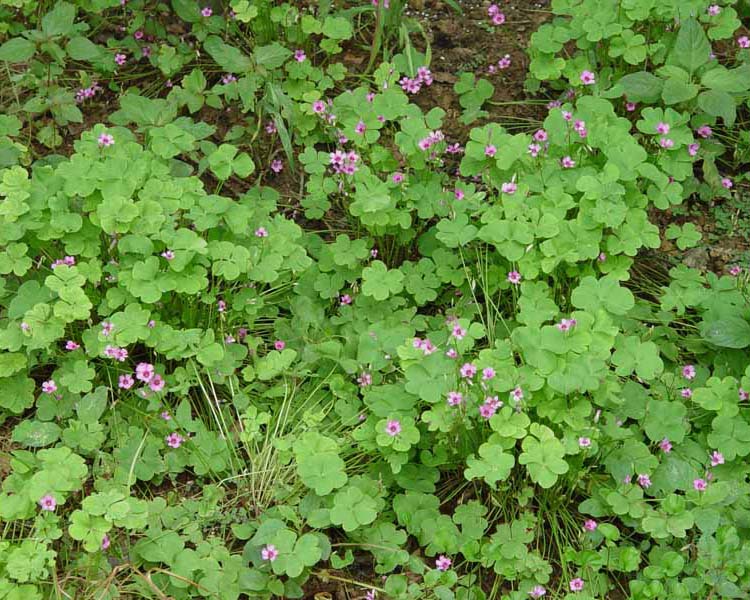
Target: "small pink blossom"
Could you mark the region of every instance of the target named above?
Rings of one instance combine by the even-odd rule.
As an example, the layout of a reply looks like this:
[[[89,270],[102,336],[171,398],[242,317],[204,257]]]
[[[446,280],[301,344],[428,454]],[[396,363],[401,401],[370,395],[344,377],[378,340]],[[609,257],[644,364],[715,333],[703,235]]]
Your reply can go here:
[[[516,402],[520,402],[524,397],[524,393],[521,387],[520,386],[516,386],[510,393],[510,399]]]
[[[693,394],[693,392],[691,388],[683,388],[681,391],[681,397],[687,399],[691,398]]]
[[[184,438],[179,434],[175,432],[170,433],[165,439],[168,446],[175,449],[180,447],[183,442],[184,442]]]
[[[512,284],[516,285],[520,284],[522,277],[520,273],[516,271],[512,271],[507,274],[507,281]]]
[[[129,374],[125,374],[118,377],[118,387],[121,389],[130,389],[135,383],[134,378]]]
[[[392,179],[393,183],[398,184],[402,183],[404,180],[404,174],[400,172],[397,172],[392,175]]]
[[[671,452],[673,446],[668,438],[664,438],[659,444],[660,449],[666,454]]]
[[[25,322],[21,322],[20,325],[20,329],[25,332],[27,332],[30,330],[30,326],[29,324]]]
[[[138,30],[134,32],[133,36],[135,40],[141,40],[144,36],[144,32],[140,30]]]
[[[490,158],[495,156],[497,151],[497,148],[493,145],[490,144],[485,147],[485,156],[490,157]]]
[[[639,474],[637,477],[638,484],[643,488],[646,489],[652,485],[649,475],[645,474]]]
[[[212,8],[211,8],[207,6],[201,9],[201,15],[206,18],[211,16],[213,13]]]
[[[446,148],[446,152],[449,154],[460,154],[464,152],[464,150],[462,146],[458,143],[453,143],[455,144],[449,144]]]
[[[723,177],[721,180],[722,187],[723,187],[728,190],[732,189],[733,185],[733,181],[728,177]]]
[[[580,80],[583,85],[592,85],[596,83],[596,81],[594,73],[584,69],[580,76]]]
[[[341,296],[340,296],[339,300],[341,305],[350,305],[352,302],[352,298],[349,294],[345,294]]]
[[[170,261],[174,259],[175,255],[174,251],[167,249],[161,253],[161,258],[162,256],[165,260]]]
[[[450,348],[446,351],[445,355],[449,358],[453,359],[457,358],[458,354],[455,348]]]
[[[633,102],[627,102],[625,106],[626,106],[626,111],[629,112],[633,112],[636,110],[637,104]]]
[[[325,113],[326,109],[326,105],[324,101],[320,100],[316,101],[312,103],[312,108],[313,112],[317,114],[321,114]]]
[[[307,59],[305,52],[301,49],[297,49],[294,54],[294,57],[297,62],[303,62]]]
[[[261,551],[261,555],[262,559],[267,561],[272,562],[278,557],[279,553],[275,546],[272,544],[267,544]]]
[[[578,444],[580,448],[589,448],[591,445],[591,439],[587,437],[579,437],[578,440]]]
[[[106,321],[101,323],[102,331],[101,329],[101,334],[106,337],[110,335],[114,329],[114,325],[110,322]]]
[[[670,129],[670,125],[667,123],[663,122],[659,122],[656,126],[656,132],[661,135],[665,135],[669,133]]]
[[[446,571],[450,568],[452,563],[451,559],[441,554],[436,561],[436,568],[441,571]]]
[[[511,58],[509,54],[506,54],[499,60],[497,65],[500,70],[504,70],[509,68],[511,65]]]
[[[710,457],[711,466],[714,467],[721,465],[725,463],[725,459],[722,453],[718,451],[713,451]]]
[[[479,406],[479,412],[482,417],[486,419],[490,419],[495,414],[497,410],[497,406],[486,402]]]
[[[278,131],[274,122],[269,120],[266,124],[265,126],[265,130],[267,134],[274,134]]]
[[[97,142],[100,147],[107,147],[112,146],[115,142],[114,137],[107,133],[101,133],[98,137]]]
[[[681,372],[683,377],[688,380],[693,380],[696,376],[696,370],[693,364],[689,364],[682,367],[682,371]]]
[[[45,511],[54,512],[56,507],[56,500],[52,495],[48,494],[39,499],[39,503],[41,510]]]
[[[740,401],[746,401],[750,399],[750,392],[749,392],[741,387],[740,387],[738,391],[738,396]]]
[[[587,519],[584,523],[584,529],[587,531],[593,531],[597,530],[598,524],[595,520],[591,519]]]
[[[454,196],[457,201],[460,201],[464,199],[465,195],[464,191],[459,188],[455,188],[454,192]]]
[[[530,597],[536,600],[540,598],[547,594],[547,589],[540,585],[535,585],[528,593]]]
[[[260,227],[255,230],[255,236],[259,238],[265,238],[269,235],[267,230],[263,227]]]
[[[72,340],[68,340],[65,345],[65,349],[69,351],[73,351],[76,350],[80,348],[80,344],[79,344]]]
[[[363,371],[357,379],[358,384],[362,387],[366,387],[372,384],[372,377],[369,372]]]
[[[394,419],[395,420],[389,420],[386,425],[385,432],[389,435],[393,437],[397,436],[402,431],[401,425],[399,421]]]
[[[747,36],[742,36],[736,39],[736,41],[738,46],[742,49],[746,49],[750,48],[750,38]]]
[[[460,341],[464,338],[466,334],[466,330],[459,325],[460,324],[455,324],[452,329],[451,336]]]
[[[512,195],[516,192],[517,188],[517,184],[513,182],[506,182],[501,185],[501,191],[506,194],[511,195]]]
[[[154,374],[152,378],[148,382],[149,387],[152,391],[157,392],[161,391],[165,386],[165,382],[163,378],[158,374]]]
[[[660,138],[659,143],[660,147],[664,149],[670,149],[674,146],[674,142],[672,139],[668,138]]]
[[[366,131],[366,124],[361,119],[357,124],[354,129],[356,134],[361,135],[365,133]]]
[[[534,158],[536,158],[540,152],[542,148],[539,144],[538,144],[533,143],[528,146],[528,153]]]
[[[450,391],[447,397],[447,401],[450,406],[456,406],[460,405],[463,401],[463,396],[460,392],[456,391]]]
[[[548,137],[547,131],[543,129],[539,129],[534,133],[533,137],[535,141],[539,142],[543,142],[547,141]]]
[[[102,539],[101,544],[101,550],[105,551],[106,550],[110,547],[110,540],[109,536],[105,534]]]
[[[482,371],[482,379],[486,381],[493,379],[496,375],[496,374],[495,370],[491,367],[485,367]]]
[[[283,163],[280,159],[276,159],[271,162],[270,167],[273,172],[277,174],[281,172],[283,169]]]
[[[123,66],[126,62],[128,57],[124,54],[120,53],[116,53],[114,58],[114,62],[119,66]]]
[[[569,587],[571,591],[576,592],[584,590],[584,580],[580,578],[573,578],[569,583]]]
[[[707,483],[704,479],[700,478],[698,478],[693,481],[693,487],[696,491],[701,492],[705,491],[707,487]]]
[[[715,5],[710,5],[707,9],[707,11],[708,15],[712,16],[716,16],[720,14],[721,10],[720,6],[713,4]]]
[[[477,368],[474,364],[470,363],[464,363],[460,368],[460,375],[465,378],[473,378],[477,372]]]
[[[221,313],[225,312],[227,307],[226,302],[222,300],[218,300],[217,303],[217,309],[219,313]]]
[[[44,393],[48,394],[52,394],[57,391],[58,388],[54,380],[51,379],[47,381],[44,381],[41,386]]]
[[[575,167],[576,163],[570,156],[566,156],[561,159],[561,166],[564,168],[571,168]]]
[[[706,139],[711,137],[713,133],[712,128],[707,125],[702,125],[696,129],[696,133],[702,138]]]
[[[740,275],[742,271],[742,268],[738,265],[734,265],[729,268],[729,274],[734,277],[736,277]]]
[[[153,365],[145,362],[141,362],[136,365],[136,378],[141,381],[145,382],[149,382],[155,374]]]
[[[700,143],[692,143],[687,146],[688,154],[692,157],[696,156],[698,153],[700,147]]]
[[[275,350],[280,351],[284,350],[286,346],[286,343],[282,340],[279,339],[274,342],[274,346]]]
[[[164,420],[165,421],[169,421],[171,420],[171,416],[169,412],[167,411],[162,411],[160,414],[160,418]]]

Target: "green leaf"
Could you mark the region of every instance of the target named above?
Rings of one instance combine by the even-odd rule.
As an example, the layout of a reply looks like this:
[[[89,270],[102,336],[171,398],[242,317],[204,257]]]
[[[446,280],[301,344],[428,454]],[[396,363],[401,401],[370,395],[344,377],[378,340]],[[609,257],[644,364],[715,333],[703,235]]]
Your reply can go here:
[[[701,84],[705,87],[715,90],[731,93],[738,93],[747,92],[750,87],[750,65],[745,64],[738,68],[729,70],[723,67],[718,67],[705,72],[701,78]]]
[[[729,93],[716,90],[709,90],[701,93],[698,97],[698,106],[707,113],[712,116],[721,117],[725,122],[729,126],[733,125],[736,118],[736,107],[734,99]]]
[[[290,50],[275,41],[274,43],[268,45],[256,47],[254,51],[254,58],[257,65],[270,69],[274,69],[279,67],[293,54]]]
[[[346,532],[352,531],[373,522],[376,518],[378,513],[376,500],[365,494],[357,487],[351,485],[340,490],[335,494],[333,504],[330,513],[331,522],[336,525],[341,525]]]
[[[288,370],[291,365],[297,357],[297,351],[287,348],[281,351],[273,350],[259,360],[256,366],[257,378],[262,381],[268,381]]]
[[[573,290],[571,300],[574,306],[593,312],[602,307],[613,315],[624,315],[635,305],[634,295],[626,288],[620,286],[618,280],[610,275],[603,278],[597,279],[591,276],[584,277],[578,287]]]
[[[566,473],[570,467],[563,458],[565,454],[565,448],[548,427],[534,423],[531,427],[529,436],[524,439],[522,445],[523,451],[519,458],[519,464],[525,465],[532,480],[544,488],[551,488],[557,480],[559,475]]]
[[[225,43],[217,36],[209,36],[205,41],[203,45],[205,50],[218,65],[225,71],[238,74],[249,72],[252,68],[252,63],[251,59],[235,47]]]
[[[101,58],[105,51],[100,47],[92,42],[86,37],[80,36],[70,39],[66,46],[66,51],[72,59],[91,62]]]
[[[28,61],[34,55],[36,48],[34,43],[29,40],[19,37],[14,37],[0,46],[0,61],[5,61],[11,63],[20,63]]]
[[[687,101],[695,97],[699,91],[699,86],[694,84],[682,81],[676,78],[668,78],[665,83],[662,94],[662,98],[667,105],[671,105]]]
[[[0,378],[0,408],[4,408],[15,414],[19,414],[34,404],[34,393],[35,385],[34,380],[28,378],[22,373],[18,373],[10,377]]]
[[[750,346],[750,323],[741,317],[737,316],[729,316],[724,318],[708,321],[703,321],[700,325],[700,332],[704,340],[716,346],[727,348],[740,349]]]
[[[76,8],[72,5],[66,2],[58,1],[55,5],[54,9],[45,15],[41,21],[41,27],[44,34],[48,37],[54,37],[60,35],[68,35],[74,30],[73,25],[76,13]]]
[[[12,441],[27,447],[38,448],[50,445],[59,439],[61,432],[61,428],[54,423],[34,420],[25,420],[13,429]]]
[[[663,81],[654,75],[646,71],[642,71],[626,75],[620,79],[618,83],[623,89],[629,101],[636,102],[653,102],[657,100],[662,93]]]
[[[648,403],[646,416],[644,420],[644,430],[650,439],[655,442],[666,438],[675,443],[681,443],[685,437],[687,430],[687,422],[685,418],[687,413],[686,407],[680,402],[663,401],[652,399]]]
[[[692,74],[700,67],[710,60],[711,46],[700,23],[694,18],[688,18],[682,22],[676,38],[675,43],[669,56],[670,62],[682,66]]]
[[[370,296],[379,301],[386,300],[389,296],[397,294],[403,290],[404,273],[397,269],[389,270],[383,262],[378,260],[373,262],[370,266],[363,269],[362,278],[363,276],[362,293],[366,296]]]
[[[515,463],[514,455],[505,452],[502,446],[498,444],[485,443],[480,446],[478,451],[479,457],[477,458],[474,454],[470,454],[466,460],[467,467],[464,472],[464,476],[468,480],[479,478],[483,479],[491,488],[496,489],[496,483],[507,479]]]

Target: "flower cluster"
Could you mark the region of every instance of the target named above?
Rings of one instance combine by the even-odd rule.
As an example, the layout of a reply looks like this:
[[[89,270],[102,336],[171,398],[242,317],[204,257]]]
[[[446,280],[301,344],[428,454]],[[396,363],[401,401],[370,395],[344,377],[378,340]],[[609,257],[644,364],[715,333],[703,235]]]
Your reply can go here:
[[[426,67],[421,67],[417,69],[417,74],[415,78],[403,77],[399,82],[403,91],[410,94],[416,94],[422,89],[422,85],[428,87],[432,85],[433,79],[430,69]]]
[[[75,102],[80,104],[86,100],[94,98],[103,88],[95,82],[90,86],[85,88],[81,88],[76,91],[75,98]]]
[[[353,175],[358,169],[357,162],[359,161],[359,157],[356,152],[352,151],[345,152],[340,150],[330,153],[330,163],[335,173],[340,174]]]

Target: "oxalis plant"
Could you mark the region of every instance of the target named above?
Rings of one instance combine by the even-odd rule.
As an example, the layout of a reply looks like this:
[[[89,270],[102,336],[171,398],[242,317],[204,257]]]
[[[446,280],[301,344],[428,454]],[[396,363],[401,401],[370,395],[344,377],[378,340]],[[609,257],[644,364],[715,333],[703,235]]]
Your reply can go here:
[[[428,57],[407,40],[395,51],[389,2],[312,9],[243,0],[224,6],[173,1],[155,11],[139,3],[59,2],[38,14],[29,3],[4,4],[1,58],[14,85],[7,114],[0,116],[0,423],[3,433],[0,449],[0,598],[115,597],[298,598],[321,585],[346,585],[358,597],[467,599],[742,598],[750,593],[747,457],[750,453],[750,319],[747,266],[733,264],[725,274],[705,273],[678,263],[657,269],[642,258],[668,238],[685,251],[702,240],[693,223],[671,223],[660,232],[652,217],[688,201],[741,195],[746,181],[730,143],[746,134],[748,42],[735,8],[704,2],[553,2],[554,18],[531,37],[529,85],[554,94],[538,125],[520,134],[483,119],[463,138],[453,137],[442,108],[420,109],[433,80]],[[388,43],[368,77],[357,77],[334,57],[371,28]],[[467,124],[484,118],[485,94],[467,73],[458,84]],[[106,96],[114,107],[63,148],[63,129]],[[498,5],[490,5],[487,27],[510,26]],[[158,72],[171,86],[157,91],[150,82]],[[211,117],[236,114],[229,126]],[[71,59],[81,71],[69,80]]]

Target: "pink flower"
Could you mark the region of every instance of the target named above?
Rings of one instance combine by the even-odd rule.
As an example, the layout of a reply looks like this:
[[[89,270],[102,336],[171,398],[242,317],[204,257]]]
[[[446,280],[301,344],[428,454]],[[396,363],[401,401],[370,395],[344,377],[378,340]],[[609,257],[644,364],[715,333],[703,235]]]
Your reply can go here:
[[[149,382],[154,376],[154,366],[149,363],[142,362],[137,364],[136,369],[136,378],[141,381],[145,382]]]
[[[673,446],[668,438],[664,438],[659,444],[660,449],[665,453],[667,453],[671,452]]]
[[[535,585],[528,593],[532,598],[537,599],[542,597],[547,594],[547,590],[543,586],[539,585]]]
[[[509,195],[513,195],[516,192],[517,188],[517,184],[513,182],[506,182],[501,185],[501,191]]]
[[[511,65],[511,58],[509,54],[505,54],[498,62],[498,68],[502,70],[504,70],[510,67]]]
[[[656,126],[656,132],[661,135],[665,135],[669,133],[670,129],[670,127],[668,123],[663,122],[659,122]]]
[[[633,112],[636,110],[637,104],[632,102],[627,102],[626,105],[626,111],[629,112]]]
[[[528,147],[528,151],[530,155],[534,158],[536,158],[541,150],[541,146],[538,144],[531,143]]]
[[[733,187],[733,183],[731,179],[727,177],[725,177],[721,179],[722,188],[723,187],[728,190],[732,188]]]
[[[139,30],[136,30],[133,35],[135,40],[141,40],[144,36],[144,35],[143,31]]]
[[[479,410],[480,415],[484,418],[489,419],[494,415],[497,410],[497,406],[493,404],[487,403],[485,402],[484,404],[480,405]]]
[[[750,399],[750,392],[742,388],[739,388],[738,392],[738,396],[740,401],[746,401]]]
[[[147,326],[148,328],[153,329],[156,325],[156,321],[152,319],[148,321]]]
[[[454,391],[449,392],[447,397],[447,401],[450,406],[456,406],[460,405],[463,401],[463,396],[460,392]]]
[[[539,142],[543,142],[547,141],[548,137],[547,131],[543,129],[539,129],[534,133],[533,137],[535,141]]]
[[[180,447],[183,442],[184,442],[184,438],[179,434],[175,432],[169,434],[165,439],[168,446],[175,449]]]
[[[597,260],[600,262],[605,262],[607,258],[606,254],[603,252],[602,252],[598,255]]]
[[[98,137],[97,142],[100,147],[107,147],[112,146],[115,142],[114,138],[112,135],[105,133],[101,133]]]
[[[668,138],[660,138],[659,143],[660,147],[664,148],[665,149],[670,149],[674,146],[674,142],[672,139]]]
[[[116,53],[114,58],[114,62],[119,66],[121,66],[125,64],[127,60],[127,56],[124,54],[120,53]]]
[[[596,83],[595,77],[594,73],[584,69],[580,76],[580,80],[583,85],[592,85]]]
[[[127,374],[118,376],[118,387],[121,389],[130,389],[134,385],[135,381],[133,377],[129,374]]]
[[[372,103],[376,95],[375,93],[371,92],[370,92],[366,95],[366,99],[368,103]]]
[[[163,378],[158,374],[154,374],[152,378],[148,382],[149,387],[152,391],[157,392],[161,391],[165,386],[165,382]]]
[[[696,491],[701,492],[705,491],[707,487],[707,482],[703,479],[702,478],[698,478],[693,481],[693,487]]]
[[[167,249],[161,253],[161,256],[166,260],[170,261],[174,259],[175,257],[175,253],[171,250]]]
[[[454,196],[457,201],[463,200],[465,196],[465,195],[464,191],[459,188],[455,188],[454,192]]]
[[[573,328],[577,323],[576,319],[567,319],[563,318],[560,322],[555,325],[561,332],[566,332]]]
[[[52,495],[48,494],[39,499],[39,503],[41,510],[53,512],[56,507],[56,500]]]
[[[639,474],[637,477],[638,484],[643,488],[645,489],[651,486],[652,484],[650,478],[647,474]]]
[[[510,393],[510,399],[516,402],[520,402],[524,397],[524,393],[521,387],[520,386],[516,386]]]
[[[269,235],[267,230],[263,227],[260,227],[255,230],[255,236],[259,238],[265,238]]]
[[[591,442],[590,438],[586,437],[579,437],[578,440],[578,444],[580,448],[588,448],[591,446]]]
[[[705,139],[711,137],[713,132],[711,127],[707,125],[704,125],[697,128],[696,132],[700,137]]]
[[[693,380],[696,376],[696,370],[694,366],[690,364],[683,366],[681,373],[683,377],[688,380]]]
[[[280,159],[276,159],[272,161],[270,166],[271,170],[278,174],[279,173],[283,170],[283,163]]]
[[[222,300],[218,300],[217,303],[217,309],[219,313],[221,313],[225,312],[227,307],[226,302]]]
[[[397,436],[402,431],[401,425],[399,421],[394,419],[395,420],[389,420],[386,425],[385,432],[389,435],[393,437]]]
[[[734,265],[729,268],[729,274],[734,277],[736,277],[740,275],[742,271],[742,268],[738,265]]]
[[[280,351],[284,350],[286,346],[285,342],[284,341],[279,339],[274,342],[274,346],[275,350]]]
[[[738,46],[743,49],[747,49],[750,48],[750,38],[747,36],[742,36],[736,39],[736,41]]]
[[[447,571],[450,567],[452,563],[451,559],[441,554],[436,561],[436,568],[441,571]]]
[[[341,305],[350,305],[352,302],[352,298],[349,294],[345,294],[341,296],[339,300]]]
[[[717,451],[713,451],[710,457],[711,466],[714,467],[721,465],[725,463],[725,459],[722,453]]]
[[[272,544],[267,544],[261,551],[261,555],[262,559],[267,561],[272,562],[278,557],[279,553],[275,546]]]
[[[106,337],[110,335],[114,329],[114,325],[110,322],[104,321],[101,325],[102,329],[101,334]]]
[[[326,110],[326,106],[325,102],[321,100],[316,100],[318,101],[313,102],[312,107],[313,112],[317,114],[323,114]]]
[[[27,332],[30,330],[30,326],[29,324],[25,322],[21,322],[20,325],[20,329],[25,332]]]
[[[464,152],[464,150],[462,146],[458,143],[453,143],[455,144],[449,144],[446,148],[446,152],[449,154],[460,154]]]
[[[361,120],[360,120],[355,127],[355,133],[359,134],[360,135],[364,134],[366,130],[366,124]]]
[[[101,544],[101,550],[105,551],[106,550],[110,547],[110,538],[105,534],[102,539]]]
[[[571,121],[573,117],[572,113],[568,111],[561,111],[561,114],[564,120],[567,121]]]
[[[201,15],[206,18],[211,16],[212,14],[212,9],[209,7],[203,7],[201,11]]]
[[[365,371],[361,373],[357,379],[358,384],[362,387],[366,387],[372,384],[372,378],[371,374]]]
[[[490,380],[494,378],[496,374],[495,370],[491,367],[485,367],[482,371],[482,379],[486,381]]]
[[[499,26],[505,23],[505,15],[501,12],[497,12],[491,19],[493,24],[497,26]]]
[[[580,578],[573,578],[569,583],[569,587],[571,591],[576,592],[584,590],[584,580]]]
[[[576,163],[570,156],[566,156],[561,159],[561,166],[564,168],[571,168],[575,167]]]
[[[74,341],[72,340],[68,340],[65,345],[65,349],[69,351],[73,351],[79,349],[80,345]]]
[[[587,519],[584,523],[584,529],[588,531],[594,531],[598,528],[598,524],[595,520],[591,519]]]
[[[265,129],[266,133],[270,134],[274,134],[278,131],[277,130],[275,123],[272,121],[268,121],[266,124]]]
[[[303,62],[307,59],[305,52],[301,49],[297,49],[294,54],[294,57],[297,62]]]
[[[373,259],[378,257],[378,250],[377,248],[373,248],[372,250],[371,248],[370,254]]]
[[[710,5],[707,10],[707,13],[711,16],[716,16],[721,12],[721,8],[717,5]]]
[[[171,416],[169,412],[168,411],[164,411],[160,413],[160,419],[161,417],[164,421],[168,421],[171,420]]]
[[[477,367],[471,363],[466,363],[461,366],[460,371],[460,375],[465,378],[473,378],[477,371]]]
[[[392,179],[393,183],[398,184],[402,183],[404,180],[404,174],[400,172],[397,172],[392,175]]]
[[[691,388],[683,388],[681,391],[681,397],[687,399],[691,398],[693,394],[693,393]]]
[[[696,156],[698,152],[700,147],[700,143],[692,143],[687,146],[688,154],[692,157]]]
[[[485,156],[490,157],[494,157],[496,154],[497,150],[495,146],[490,144],[485,147]]]
[[[507,281],[514,285],[516,285],[520,284],[522,277],[520,273],[516,271],[512,271],[507,274]]]
[[[52,394],[58,390],[57,386],[54,380],[51,379],[43,382],[41,387],[43,392],[47,394]]]
[[[446,352],[445,354],[448,358],[455,359],[458,355],[457,351],[453,348],[449,348]]]

